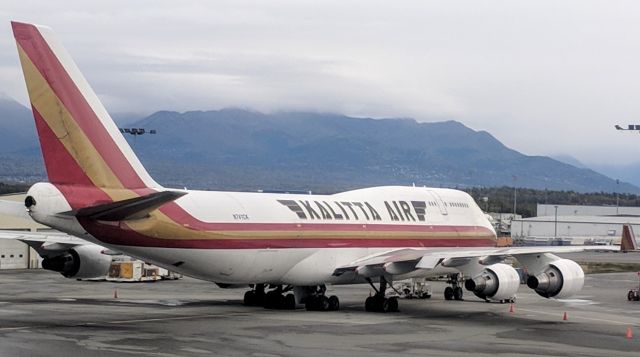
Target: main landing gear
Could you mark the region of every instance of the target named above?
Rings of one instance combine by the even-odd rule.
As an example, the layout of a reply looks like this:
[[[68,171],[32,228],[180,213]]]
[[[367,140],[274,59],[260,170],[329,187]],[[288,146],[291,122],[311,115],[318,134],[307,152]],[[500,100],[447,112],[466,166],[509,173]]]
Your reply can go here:
[[[244,305],[249,306],[262,306],[267,309],[282,309],[291,310],[295,309],[296,305],[295,297],[293,293],[289,293],[292,289],[292,287],[288,286],[284,288],[280,285],[274,286],[272,290],[265,292],[265,284],[255,284],[253,289],[246,292],[244,296]]]
[[[282,285],[268,286],[272,289],[265,293],[265,284],[255,284],[252,289],[246,292],[244,296],[244,305],[249,306],[262,306],[266,309],[275,309],[294,310],[296,307],[296,296],[293,291],[295,287],[289,286],[283,287]],[[322,285],[311,287],[299,287],[295,288],[296,294],[303,296],[302,300],[307,311],[337,311],[340,307],[340,303],[338,297],[333,295],[329,297],[325,296],[326,286]]]
[[[314,287],[310,287],[306,289],[306,295],[304,299],[305,307],[307,311],[335,311],[339,310],[340,306],[339,300],[337,296],[333,295],[329,297],[326,296],[326,286],[322,285]]]
[[[456,273],[450,275],[447,283],[451,285],[451,286],[445,288],[444,292],[444,296],[445,300],[456,300],[463,301],[463,290],[460,285],[461,281],[460,274]]]
[[[375,286],[370,278],[367,278],[367,281],[376,292],[376,294],[368,297],[365,301],[365,310],[369,312],[398,312],[398,301],[397,297],[393,297],[387,298],[385,296],[386,289],[388,286],[386,279],[384,277],[380,277],[380,282],[379,289],[375,287]]]

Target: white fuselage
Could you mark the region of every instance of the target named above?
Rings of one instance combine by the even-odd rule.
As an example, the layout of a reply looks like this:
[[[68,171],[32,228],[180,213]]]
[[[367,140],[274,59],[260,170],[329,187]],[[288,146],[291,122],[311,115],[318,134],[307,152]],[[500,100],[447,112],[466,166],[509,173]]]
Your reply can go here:
[[[472,246],[489,246],[496,235],[483,213],[468,194],[457,190],[413,187],[377,187],[350,191],[332,195],[309,195],[204,191],[191,191],[177,200],[172,210],[160,211],[195,237],[179,236],[156,239],[153,244],[120,238],[116,240],[89,233],[75,218],[57,214],[71,209],[56,187],[50,184],[36,184],[29,192],[39,203],[30,212],[36,221],[177,272],[200,279],[229,284],[271,283],[299,285],[314,285],[324,283],[363,283],[363,278],[356,275],[332,276],[336,268],[370,255],[402,247],[429,247],[433,250]],[[143,220],[128,223],[127,228],[151,236],[159,232],[150,228]],[[213,236],[201,236],[208,232]]]

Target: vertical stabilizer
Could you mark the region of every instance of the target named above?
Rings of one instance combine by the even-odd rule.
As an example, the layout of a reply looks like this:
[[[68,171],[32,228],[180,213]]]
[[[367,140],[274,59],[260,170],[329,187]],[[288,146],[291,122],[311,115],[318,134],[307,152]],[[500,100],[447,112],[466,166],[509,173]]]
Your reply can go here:
[[[637,242],[634,234],[633,229],[630,224],[624,224],[623,229],[621,241],[621,251],[624,252],[634,251],[638,250]]]
[[[122,189],[129,190],[160,187],[146,171],[93,91],[67,52],[57,40],[50,28],[26,23],[11,22],[31,103],[49,181],[54,184],[91,186],[103,189]]]

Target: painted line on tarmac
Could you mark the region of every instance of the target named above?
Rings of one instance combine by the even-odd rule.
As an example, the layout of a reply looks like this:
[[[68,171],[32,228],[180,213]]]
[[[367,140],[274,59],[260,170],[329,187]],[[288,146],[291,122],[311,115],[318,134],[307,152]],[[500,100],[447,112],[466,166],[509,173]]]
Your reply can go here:
[[[579,319],[596,321],[600,322],[604,322],[617,325],[636,325],[636,322],[626,322],[614,320],[586,317],[575,314],[569,317],[572,319]],[[557,313],[546,312],[537,310],[532,310],[520,308],[515,308],[519,311],[523,311],[535,314],[543,314],[551,316],[562,316],[561,314]]]
[[[163,321],[182,320],[197,319],[215,317],[241,316],[249,316],[253,314],[241,312],[243,313],[226,313],[212,314],[198,315],[182,316],[166,317],[156,318],[140,319],[122,320],[99,322],[93,322],[82,324],[83,325],[110,324],[127,324],[131,323],[152,322]]]
[[[4,331],[19,330],[27,329],[35,327],[36,326],[22,326],[20,327],[8,327],[0,328],[0,331]]]

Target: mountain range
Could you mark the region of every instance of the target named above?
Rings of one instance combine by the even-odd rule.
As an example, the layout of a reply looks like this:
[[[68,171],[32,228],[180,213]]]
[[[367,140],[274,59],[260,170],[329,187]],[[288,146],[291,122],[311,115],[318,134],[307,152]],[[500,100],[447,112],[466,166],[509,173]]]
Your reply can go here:
[[[505,146],[486,131],[475,131],[456,121],[419,123],[412,119],[380,119],[356,118],[333,114],[298,112],[286,112],[267,114],[238,109],[225,109],[214,111],[193,111],[182,113],[167,111],[157,112],[137,121],[127,123],[127,127],[155,129],[156,135],[127,136],[134,150],[155,179],[168,187],[180,187],[235,190],[312,190],[318,192],[328,192],[375,185],[423,185],[440,187],[509,186],[556,190],[594,191],[640,193],[640,188],[627,183],[621,183],[587,168],[580,168],[544,156],[527,156]],[[4,137],[0,145],[0,179],[32,180],[43,178],[44,172],[30,111],[16,102],[0,98],[0,128]]]

